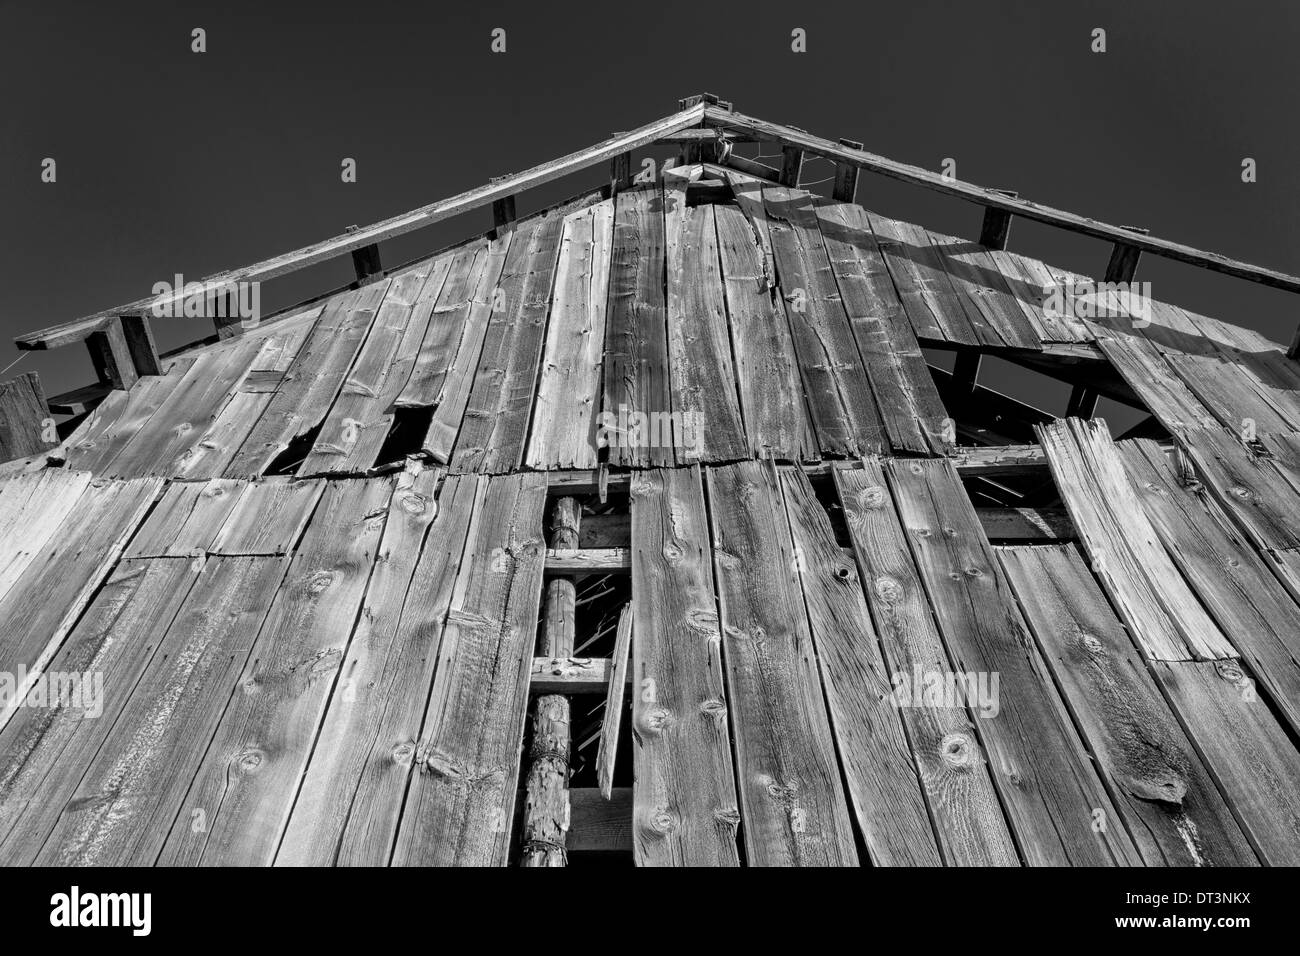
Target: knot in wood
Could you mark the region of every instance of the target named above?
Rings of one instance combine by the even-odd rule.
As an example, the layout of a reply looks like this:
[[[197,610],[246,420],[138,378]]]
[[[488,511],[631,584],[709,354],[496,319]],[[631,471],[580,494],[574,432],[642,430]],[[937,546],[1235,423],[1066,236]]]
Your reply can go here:
[[[1245,679],[1245,675],[1238,662],[1234,660],[1229,659],[1217,661],[1215,665],[1217,672],[1221,678],[1235,685],[1242,683]]]
[[[329,569],[321,569],[312,573],[309,577],[307,583],[307,588],[312,594],[317,594],[325,590],[333,584],[336,576],[336,572]]]
[[[264,759],[264,754],[258,750],[248,750],[239,755],[237,763],[238,768],[241,773],[250,773],[256,771],[260,766]]]
[[[887,495],[884,487],[877,485],[863,489],[858,496],[858,500],[861,507],[868,509],[876,510],[884,507],[887,501]]]
[[[391,758],[396,765],[404,767],[408,767],[412,762],[416,752],[416,748],[414,743],[410,741],[406,741],[396,745],[392,749],[390,753]]]
[[[650,735],[660,735],[674,723],[673,713],[669,709],[662,707],[653,707],[643,711],[638,722],[641,732]]]
[[[678,828],[679,822],[676,814],[666,807],[657,807],[647,814],[644,828],[649,834],[660,837],[666,836]]]
[[[401,498],[399,505],[402,511],[410,515],[418,515],[425,512],[427,504],[427,500],[424,496],[414,492],[406,492]]]
[[[716,698],[707,700],[701,703],[700,708],[700,713],[716,724],[721,725],[725,723],[727,716],[727,708],[724,702]]]
[[[941,758],[945,764],[954,769],[965,769],[973,763],[974,752],[971,740],[965,733],[949,733],[942,738],[940,745]]]
[[[875,590],[880,600],[888,604],[899,604],[904,598],[905,592],[901,583],[890,576],[881,576],[875,580]]]

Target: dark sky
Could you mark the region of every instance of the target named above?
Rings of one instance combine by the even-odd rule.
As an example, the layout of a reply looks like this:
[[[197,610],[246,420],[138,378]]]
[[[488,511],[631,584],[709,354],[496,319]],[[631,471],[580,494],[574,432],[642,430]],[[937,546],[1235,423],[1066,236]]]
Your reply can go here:
[[[1025,198],[1298,274],[1300,136],[1295,43],[1300,34],[1300,4],[1286,3],[811,2],[400,4],[376,0],[358,3],[20,3],[0,0],[0,75],[6,95],[0,118],[0,368],[19,356],[11,336],[142,297],[154,282],[180,271],[190,279],[255,261],[435,200],[589,144],[673,111],[680,96],[708,89],[748,114],[862,142],[874,152],[932,169],[952,156],[960,179],[1017,190]],[[1137,277],[1154,282],[1153,295],[1289,340],[1300,316],[1295,296],[1147,256]],[[857,197],[867,206],[956,235],[976,236],[980,211],[965,203],[875,177],[865,177]],[[1101,274],[1108,254],[1105,243],[1018,221],[1011,231],[1011,248],[1084,273]],[[84,348],[27,354],[12,372],[38,369],[50,394],[89,381],[92,372]],[[481,211],[394,242],[384,261],[393,265],[486,229],[489,212]],[[292,301],[348,281],[352,265],[345,259],[268,285],[263,304]],[[160,343],[171,348],[208,330],[155,320]],[[594,176],[520,203],[522,213],[598,179]],[[344,156],[358,160],[358,183],[339,181]],[[190,30],[207,30],[208,53],[190,53]],[[507,29],[507,53],[488,51],[492,28]],[[1106,29],[1108,53],[1089,52],[1093,27]],[[808,53],[789,51],[794,27],[808,31]],[[44,157],[57,159],[57,184],[39,181]],[[1259,182],[1241,183],[1241,160],[1257,160]],[[806,181],[830,175],[826,164],[810,164]]]

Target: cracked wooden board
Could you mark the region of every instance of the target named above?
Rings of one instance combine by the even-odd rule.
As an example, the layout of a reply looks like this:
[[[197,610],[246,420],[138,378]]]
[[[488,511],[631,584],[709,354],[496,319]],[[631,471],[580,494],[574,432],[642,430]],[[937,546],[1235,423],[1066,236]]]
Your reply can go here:
[[[546,495],[545,475],[534,473],[491,478],[475,513],[442,638],[434,680],[410,786],[392,858],[393,865],[506,865],[509,847],[541,593],[543,561],[542,519]]]
[[[1078,552],[1070,545],[1008,547],[996,549],[1042,653],[1086,741],[1145,863],[1150,866],[1253,866],[1259,862],[1214,783]]]
[[[276,865],[386,865],[390,859],[417,750],[445,623],[471,520],[488,479],[475,476],[449,476],[439,484],[436,470],[403,476],[396,491],[360,616],[276,858]]]
[[[614,201],[608,199],[565,217],[552,308],[526,461],[531,468],[595,468],[597,464],[597,433],[614,222]]]
[[[822,453],[850,457],[882,451],[884,438],[880,414],[831,269],[811,197],[807,192],[769,186],[762,191],[784,306],[791,329],[813,424]]]
[[[118,717],[93,758],[36,859],[37,865],[153,865],[169,833],[159,820],[175,821],[183,806],[187,790],[281,582],[288,558],[210,558]],[[197,818],[187,818],[181,825],[192,826]]]
[[[709,530],[698,466],[689,468],[654,470],[636,475],[632,485],[634,632],[632,658],[634,801],[634,854],[638,865],[738,866],[736,831],[740,821],[729,737],[729,721],[721,657],[721,643],[708,542]]]
[[[892,679],[906,680],[913,674],[947,674],[954,670],[944,646],[879,462],[867,459],[859,470],[837,468],[832,471],[854,551],[864,578],[867,599],[881,640],[883,657]],[[945,706],[901,707],[901,717],[946,864],[961,866],[1018,866],[1019,856],[990,776],[988,757],[976,733],[973,716],[959,702]]]
[[[854,561],[837,543],[828,518],[802,470],[786,468],[779,473],[794,546],[793,554],[808,612],[809,623],[847,789],[873,865],[937,866],[943,863],[918,773],[891,685]]]
[[[857,866],[858,858],[828,715],[780,486],[774,469],[759,462],[707,469],[707,484],[726,679],[729,723],[735,743],[737,780],[747,864],[763,866]]]
[[[952,465],[945,459],[889,460],[885,471],[942,636],[956,670],[963,675],[985,675],[991,689],[992,674],[998,675],[1000,691],[975,725],[989,756],[989,769],[1022,852],[1028,865],[1137,865],[1141,859],[1123,825],[1099,831],[1092,826],[1097,809],[1112,821],[1120,819],[1092,766],[1028,632],[1018,606]]]
[[[58,707],[20,709],[0,734],[0,859],[8,864],[29,865],[36,857],[92,760],[126,703],[128,695],[120,690],[134,687],[200,573],[188,558],[120,562],[49,665],[52,672],[100,675],[102,696],[88,708],[66,700]],[[102,712],[90,719],[84,717],[96,708]]]

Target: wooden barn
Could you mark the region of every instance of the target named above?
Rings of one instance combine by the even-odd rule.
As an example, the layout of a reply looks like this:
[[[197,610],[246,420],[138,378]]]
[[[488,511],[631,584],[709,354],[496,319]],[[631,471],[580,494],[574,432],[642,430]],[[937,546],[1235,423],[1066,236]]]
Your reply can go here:
[[[748,117],[707,93],[660,120],[452,198],[205,281],[204,302],[234,304],[244,288],[350,253],[357,281],[251,322],[222,307],[208,339],[159,355],[150,326],[189,294],[184,288],[20,337],[20,349],[88,346],[99,381],[48,401],[31,375],[0,391],[0,864],[15,865],[1254,865],[1300,862],[1300,366],[1287,350],[1249,330],[1141,296],[1139,256],[1162,256],[1296,292],[1299,279],[887,160],[852,144]],[[972,241],[885,217],[855,203],[861,173],[886,176],[973,202]],[[1017,217],[1091,236],[1107,271],[1095,282],[1006,248]],[[433,223],[491,206],[492,230],[394,269],[379,244]],[[1062,419],[980,378],[982,356],[1066,383],[1070,409]],[[588,192],[523,215],[531,190],[586,172]],[[1122,433],[1094,414],[1100,401],[1130,410]]]

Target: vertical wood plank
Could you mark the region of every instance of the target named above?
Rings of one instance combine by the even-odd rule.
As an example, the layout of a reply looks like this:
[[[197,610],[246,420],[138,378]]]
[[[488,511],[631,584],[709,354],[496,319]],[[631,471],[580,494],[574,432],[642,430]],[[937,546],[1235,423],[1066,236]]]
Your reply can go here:
[[[653,470],[632,478],[632,580],[634,604],[633,685],[634,851],[638,865],[737,866],[736,830],[740,823],[728,730],[729,722],[721,660],[721,643],[708,542],[709,529],[698,468]]]

